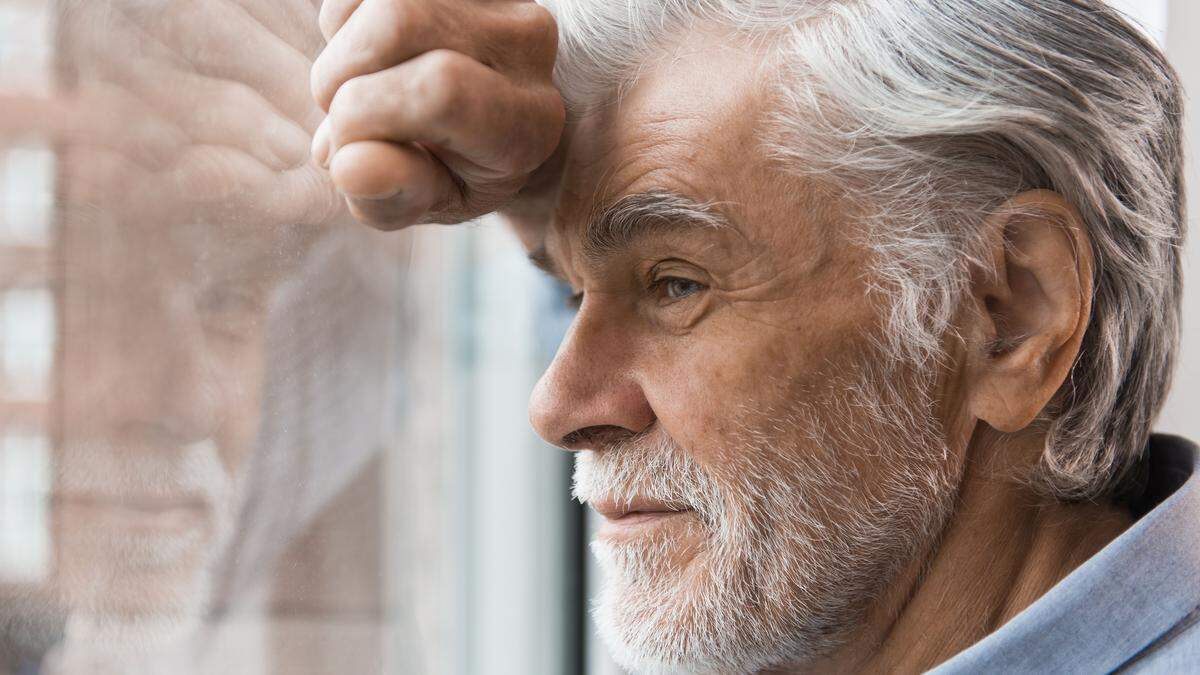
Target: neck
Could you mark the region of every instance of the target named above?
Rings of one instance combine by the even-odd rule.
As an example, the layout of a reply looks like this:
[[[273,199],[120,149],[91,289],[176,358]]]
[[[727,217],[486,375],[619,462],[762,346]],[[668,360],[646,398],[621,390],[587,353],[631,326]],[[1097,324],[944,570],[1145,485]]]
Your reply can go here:
[[[814,668],[821,672],[921,672],[933,667],[982,639],[1015,616],[1126,529],[1133,520],[1122,508],[1106,503],[1066,503],[1042,496],[1021,481],[1017,466],[1031,466],[1044,446],[1044,433],[1001,434],[985,427],[976,433],[969,444],[964,476],[954,513],[937,541],[901,572],[869,613],[863,630],[834,656]]]

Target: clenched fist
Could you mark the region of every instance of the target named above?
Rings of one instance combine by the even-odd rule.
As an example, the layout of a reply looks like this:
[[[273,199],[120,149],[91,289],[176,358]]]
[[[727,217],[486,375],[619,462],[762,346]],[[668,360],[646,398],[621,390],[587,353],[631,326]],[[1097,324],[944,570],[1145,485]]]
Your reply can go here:
[[[551,77],[557,50],[557,25],[548,11],[529,0],[325,0],[320,11],[320,26],[329,42],[312,68],[312,90],[318,104],[329,113],[313,139],[313,160],[327,167],[356,217],[380,229],[394,229],[418,223],[456,223],[490,212],[510,202],[537,168],[555,152],[564,127],[564,105]]]

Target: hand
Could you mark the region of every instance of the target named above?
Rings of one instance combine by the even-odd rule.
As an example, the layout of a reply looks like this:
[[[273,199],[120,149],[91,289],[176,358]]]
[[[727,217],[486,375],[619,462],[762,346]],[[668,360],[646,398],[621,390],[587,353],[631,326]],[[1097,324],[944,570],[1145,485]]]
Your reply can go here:
[[[319,23],[329,43],[312,68],[312,92],[318,104],[329,113],[313,139],[313,159],[327,168],[355,217],[381,229],[395,229],[418,223],[457,223],[495,210],[509,203],[558,146],[565,119],[564,105],[551,77],[557,50],[557,26],[549,11],[527,0],[324,0]]]
[[[111,153],[128,160],[120,174],[108,177],[116,185],[136,185],[130,209],[108,214],[118,223],[154,218],[161,226],[178,223],[238,224],[260,236],[267,226],[328,225],[346,212],[327,175],[307,162],[311,134],[323,116],[304,86],[313,58],[323,41],[316,27],[317,9],[310,0],[88,0],[67,4],[60,22],[70,86],[49,107],[75,112],[41,119],[28,115],[23,123],[58,141],[68,173],[84,172],[91,163],[116,161],[98,156]],[[106,178],[92,173],[89,180]]]

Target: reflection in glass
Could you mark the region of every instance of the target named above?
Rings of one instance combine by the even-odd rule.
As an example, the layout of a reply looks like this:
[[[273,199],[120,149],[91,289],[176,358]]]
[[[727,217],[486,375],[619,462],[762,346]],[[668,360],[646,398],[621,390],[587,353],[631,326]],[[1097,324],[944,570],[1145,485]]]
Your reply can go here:
[[[14,432],[0,437],[0,532],[0,583],[34,583],[43,581],[50,564],[49,520],[46,498],[50,485],[49,443],[44,436],[19,434]]]
[[[19,92],[34,95],[43,95],[49,93],[52,81],[53,57],[54,5],[44,0],[6,0],[5,4],[0,4],[0,92],[8,93]]]
[[[0,297],[0,360],[3,365],[0,379],[3,383],[3,395],[10,400],[45,401],[49,393],[52,361],[56,338],[53,295],[46,288],[17,288],[5,291]]]
[[[358,673],[559,672],[574,658],[567,645],[582,608],[570,604],[571,566],[583,552],[567,537],[569,459],[540,445],[526,423],[523,401],[553,342],[533,318],[539,281],[513,239],[496,227],[380,234],[352,221],[323,171],[308,162],[310,135],[322,118],[308,91],[308,69],[323,44],[311,0],[0,0],[0,673]]]
[[[402,238],[386,239],[350,223],[324,177],[306,162],[308,134],[319,117],[303,85],[315,36],[315,6],[308,33],[287,15],[268,15],[279,3],[154,3],[97,1],[0,5],[0,96],[6,108],[0,138],[0,521],[0,672],[331,672],[319,662],[293,663],[271,644],[282,638],[274,614],[350,617],[341,644],[326,644],[322,653],[362,673],[380,669],[381,587],[378,534],[363,515],[379,511],[376,458],[393,441]],[[226,60],[206,48],[239,31],[246,53],[273,52],[290,68],[247,83],[249,60]],[[321,594],[321,589],[357,584],[358,594]]]
[[[55,177],[54,153],[49,147],[13,147],[0,155],[0,210],[0,240],[9,245],[46,246],[49,242],[49,235],[53,205]]]

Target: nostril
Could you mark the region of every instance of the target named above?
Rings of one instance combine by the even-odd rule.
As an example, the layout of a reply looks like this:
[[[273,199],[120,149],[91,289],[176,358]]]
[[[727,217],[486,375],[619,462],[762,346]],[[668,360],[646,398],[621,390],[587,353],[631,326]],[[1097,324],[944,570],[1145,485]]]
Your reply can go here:
[[[562,437],[559,446],[572,450],[595,449],[602,446],[610,445],[616,442],[634,436],[636,432],[614,425],[600,425],[585,427],[571,432]]]

